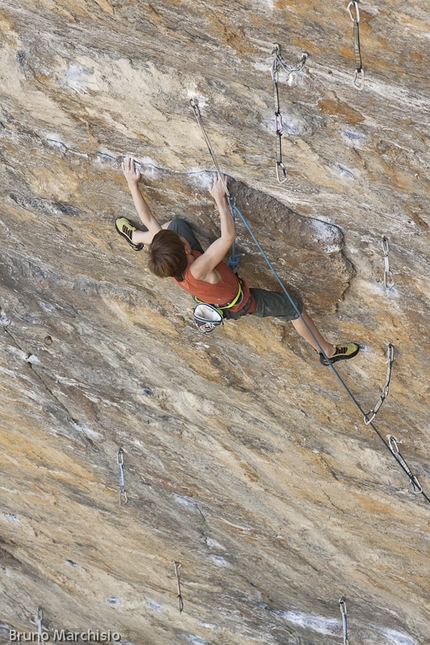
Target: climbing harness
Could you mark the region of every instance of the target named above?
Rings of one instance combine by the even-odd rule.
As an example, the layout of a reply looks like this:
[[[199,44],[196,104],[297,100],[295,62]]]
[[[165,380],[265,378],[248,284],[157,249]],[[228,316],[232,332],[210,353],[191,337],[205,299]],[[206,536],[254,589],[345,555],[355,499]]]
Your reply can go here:
[[[217,308],[222,314],[222,310],[228,309],[233,307],[238,304],[240,304],[240,300],[243,294],[242,287],[242,283],[241,281],[239,277],[238,282],[238,290],[236,296],[229,302],[223,305],[211,305]],[[204,301],[199,300],[196,296],[194,296],[194,300],[199,303],[201,303]]]
[[[179,563],[175,561],[173,561],[175,574],[177,583],[177,592],[178,606],[179,612],[182,612],[184,607],[181,590],[180,573],[180,567],[183,566]]]
[[[198,100],[194,98],[189,101],[192,108],[203,137],[207,146],[208,150],[224,188],[227,198],[231,214],[232,214],[233,220],[235,219],[231,206],[231,198],[229,190],[223,174],[221,171],[211,144],[201,119],[201,115],[199,107]],[[237,254],[235,250],[235,240],[232,244],[231,254],[228,261],[228,265],[232,270],[236,269],[239,259],[245,254]]]
[[[388,290],[392,290],[395,284],[394,282],[393,275],[392,271],[390,270],[389,259],[389,244],[387,236],[382,236],[382,243],[384,262],[384,276],[383,281],[384,287]]]
[[[38,607],[36,619],[37,627],[38,640],[37,641],[38,644],[42,643],[43,644],[44,643],[43,636],[43,628],[42,624],[43,616],[43,611],[41,607]]]
[[[343,596],[341,596],[339,600],[339,605],[342,616],[343,630],[343,637],[344,645],[348,645],[347,624],[347,613],[346,604]]]
[[[243,297],[242,284],[240,279],[238,279],[238,291],[236,296],[230,302],[223,305],[216,305],[203,302],[194,295],[194,300],[199,303],[194,309],[193,312],[194,321],[199,330],[205,333],[208,333],[212,331],[224,321],[224,310],[228,310],[241,302],[241,298]]]
[[[360,412],[363,417],[367,416],[361,405],[326,354],[306,321],[302,315],[293,299],[287,290],[268,257],[258,241],[246,219],[234,202],[231,201],[231,210],[239,216],[275,278],[295,311],[298,319],[300,318],[321,353],[327,362],[330,368]],[[400,457],[395,453],[374,424],[372,420],[367,424],[372,428],[386,447],[393,455],[400,466],[412,481],[410,469]],[[420,487],[419,491],[430,505],[430,499]]]
[[[355,69],[353,81],[353,85],[360,90],[364,90],[364,71],[362,67],[362,63],[360,46],[359,35],[359,24],[360,20],[359,7],[357,2],[354,0],[348,3],[347,9],[353,24],[354,51]],[[354,6],[355,16],[350,8]]]
[[[402,464],[403,468],[407,473],[410,479],[411,489],[412,487],[412,493],[417,494],[423,493],[423,489],[416,476],[414,475],[399,451],[398,445],[399,441],[392,435],[387,435],[388,442],[390,450],[397,460],[398,462]]]
[[[124,473],[123,465],[124,463],[124,454],[122,448],[120,448],[117,454],[118,473],[120,490],[119,491],[119,506],[127,504],[128,500],[127,494],[125,490]]]
[[[280,111],[279,90],[279,72],[281,68],[290,75],[294,72],[302,69],[307,59],[307,54],[304,53],[300,62],[295,66],[288,65],[281,55],[281,49],[279,44],[275,44],[272,54],[275,54],[275,58],[272,64],[271,71],[273,86],[275,105],[275,130],[277,139],[276,152],[277,150],[276,171],[276,175],[277,179],[280,184],[284,183],[288,178],[282,155],[282,145],[283,123],[282,115]],[[283,178],[279,175],[282,173]]]
[[[394,361],[394,345],[388,342],[387,355],[387,371],[385,384],[381,394],[375,406],[368,412],[364,416],[364,422],[367,426],[372,422],[378,412],[384,401],[387,397],[389,392],[389,388],[391,377],[392,365]]]

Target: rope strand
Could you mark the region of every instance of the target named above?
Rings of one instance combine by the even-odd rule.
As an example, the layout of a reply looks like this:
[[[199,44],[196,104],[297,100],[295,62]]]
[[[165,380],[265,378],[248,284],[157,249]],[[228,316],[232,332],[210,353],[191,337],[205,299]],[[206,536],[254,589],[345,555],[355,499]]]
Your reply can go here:
[[[284,293],[287,297],[296,313],[298,318],[302,321],[334,374],[360,412],[363,418],[367,418],[366,413],[343,379],[329,359],[293,300],[276,271],[252,230],[246,219],[236,205],[234,200],[230,200],[230,194],[228,193],[230,209],[234,218],[234,213],[238,215],[247,229],[250,235]],[[411,471],[405,463],[400,454],[392,450],[389,444],[384,438],[376,427],[371,419],[368,424],[378,436],[382,442],[394,457],[411,482]],[[197,119],[202,130],[205,134],[205,140],[207,140],[208,149],[218,171],[221,175],[212,147],[200,119],[200,112],[198,111],[199,115]],[[421,488],[417,492],[421,493],[428,503],[430,503],[430,499]],[[196,112],[192,103],[193,109]]]

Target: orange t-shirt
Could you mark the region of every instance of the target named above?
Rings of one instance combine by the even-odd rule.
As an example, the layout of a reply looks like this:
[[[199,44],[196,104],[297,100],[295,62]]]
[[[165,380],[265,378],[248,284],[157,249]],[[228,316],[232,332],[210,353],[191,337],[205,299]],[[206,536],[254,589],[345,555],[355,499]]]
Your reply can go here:
[[[180,282],[172,278],[177,285],[192,295],[197,297],[201,301],[216,305],[222,305],[232,301],[236,297],[238,290],[238,277],[226,263],[220,262],[215,268],[221,276],[221,280],[216,284],[211,284],[195,278],[191,273],[190,268],[191,265],[186,268],[184,275],[184,280]],[[250,289],[246,282],[242,280],[242,285],[243,297],[239,303],[228,310],[235,312],[239,311],[248,302],[250,295]],[[252,313],[255,309],[255,300],[252,295],[252,301],[247,313]],[[196,258],[203,254],[193,250],[191,252]]]

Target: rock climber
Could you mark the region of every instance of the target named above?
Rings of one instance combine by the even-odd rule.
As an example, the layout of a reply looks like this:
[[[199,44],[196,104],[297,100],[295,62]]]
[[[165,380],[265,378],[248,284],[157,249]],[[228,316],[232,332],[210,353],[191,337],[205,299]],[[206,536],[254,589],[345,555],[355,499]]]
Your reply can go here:
[[[177,217],[161,226],[152,213],[139,188],[140,173],[131,157],[126,157],[121,165],[130,190],[137,213],[147,231],[138,230],[126,217],[118,218],[115,223],[118,233],[125,238],[133,249],[138,251],[147,245],[149,253],[148,267],[152,273],[159,277],[171,277],[177,285],[201,301],[211,304],[222,310],[226,318],[238,319],[244,315],[253,315],[261,317],[271,316],[291,321],[296,330],[319,354],[322,365],[329,364],[321,351],[320,346],[332,363],[352,358],[360,351],[357,343],[331,344],[325,340],[306,311],[301,300],[292,297],[300,316],[284,293],[251,288],[223,261],[236,237],[235,224],[229,208],[223,178],[216,173],[209,189],[219,211],[221,235],[204,251],[194,234],[190,225],[184,219]]]

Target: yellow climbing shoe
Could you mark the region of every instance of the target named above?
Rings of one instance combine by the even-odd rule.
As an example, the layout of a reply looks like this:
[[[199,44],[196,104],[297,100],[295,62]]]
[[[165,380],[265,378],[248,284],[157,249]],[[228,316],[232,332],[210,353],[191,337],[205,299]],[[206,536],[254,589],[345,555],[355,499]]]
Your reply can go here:
[[[343,360],[347,360],[352,358],[356,356],[360,349],[359,345],[355,343],[348,343],[350,344],[334,345],[335,351],[334,355],[327,360],[321,352],[320,355],[320,360],[321,364],[327,366],[338,361]]]
[[[115,226],[119,234],[127,240],[130,245],[134,250],[139,251],[144,248],[144,244],[140,243],[141,244],[134,244],[132,241],[132,234],[136,229],[127,218],[121,217],[122,218],[117,218],[115,222]]]

